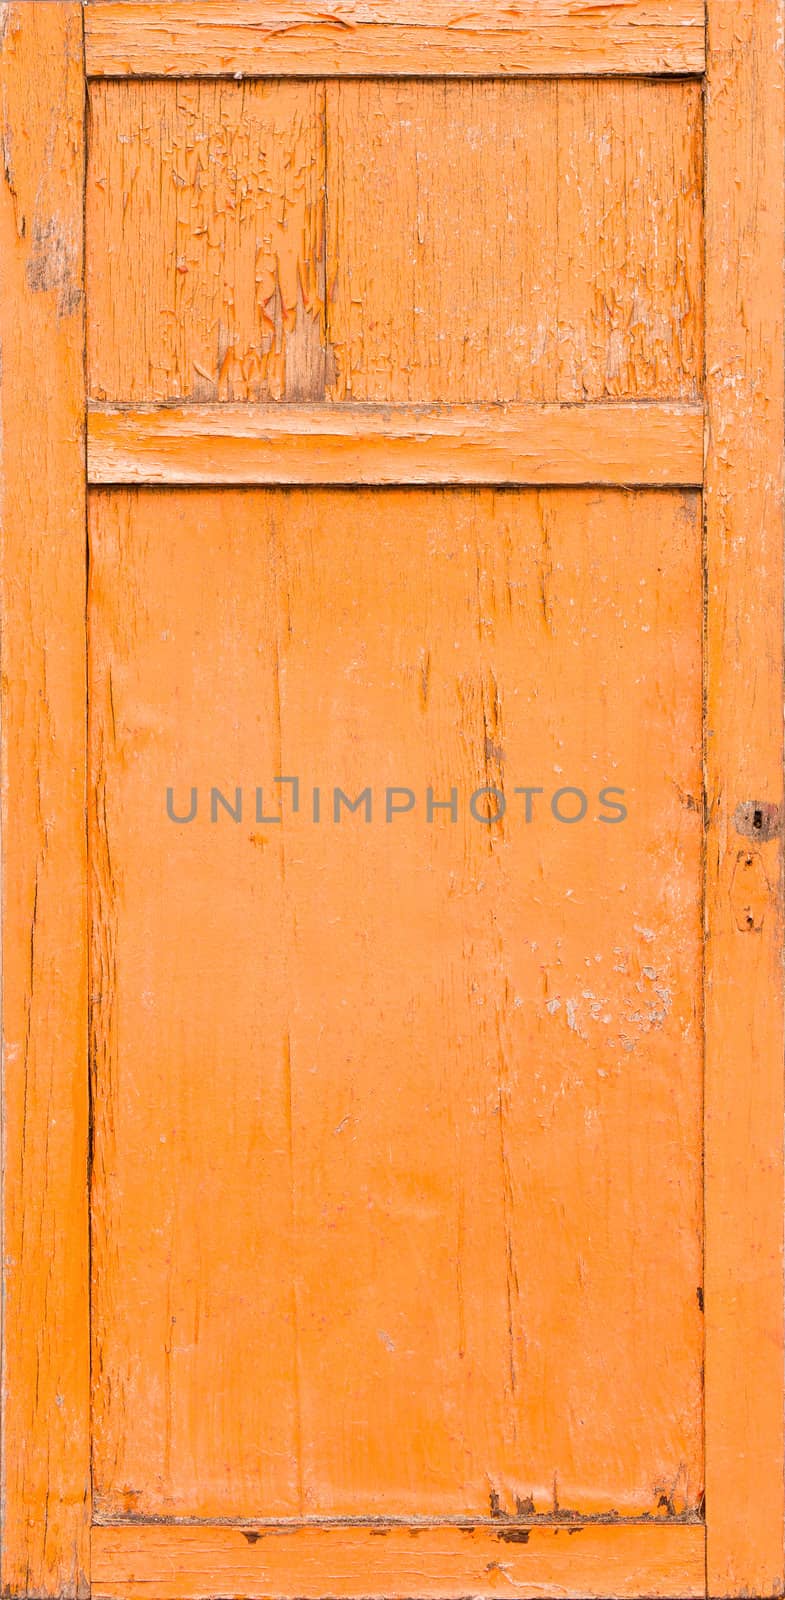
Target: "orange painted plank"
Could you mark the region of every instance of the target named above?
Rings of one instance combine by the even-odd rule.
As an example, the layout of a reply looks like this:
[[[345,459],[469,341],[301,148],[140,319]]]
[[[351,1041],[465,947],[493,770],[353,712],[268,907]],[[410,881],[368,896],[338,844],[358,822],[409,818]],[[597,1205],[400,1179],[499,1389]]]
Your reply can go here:
[[[601,398],[700,396],[703,383],[703,109],[701,84],[636,82],[564,82],[558,85],[558,234],[563,261],[556,312],[558,397],[565,402]]]
[[[328,336],[336,368],[331,396],[377,402],[579,401],[698,398],[702,379],[702,106],[700,85],[690,82],[541,81],[531,82],[338,82],[327,85]]]
[[[91,903],[94,959],[94,1483],[100,1517],[481,1516],[490,1511],[640,1516],[698,1512],[702,1490],[700,891],[700,505],[692,492],[245,491],[93,491],[90,546],[91,846],[99,869]],[[583,783],[592,809],[580,827],[554,820],[552,793]],[[510,814],[491,830],[468,810],[475,789],[504,789]],[[596,821],[604,783],[629,791],[623,827]],[[374,813],[334,816],[334,786],[353,799],[370,784]],[[385,822],[385,787],[411,787],[417,808]],[[456,785],[460,815],[427,817],[427,788],[446,801]],[[448,1572],[454,1593],[474,1592],[475,1567],[461,1573],[459,1544]],[[518,784],[547,790],[530,826]],[[167,820],[166,790],[184,815],[197,785],[194,823]],[[214,785],[244,810],[236,821],[210,800]],[[366,1578],[386,1542],[365,1532]],[[275,778],[300,775],[300,810]],[[313,785],[321,786],[321,821],[313,821]]]
[[[324,88],[323,84],[254,82],[241,84],[214,82],[93,84],[90,91],[90,129],[86,203],[87,241],[88,390],[98,399],[317,400],[324,396]]]
[[[698,485],[703,471],[703,410],[697,405],[661,403],[572,407],[526,405],[429,407],[344,405],[278,406],[90,407],[88,440],[88,473],[91,483],[246,484],[565,484]]]
[[[750,6],[732,0],[710,0],[707,100],[707,395],[709,418],[706,474],[707,618],[707,957],[705,1003],[706,1049],[706,1422],[709,1593],[725,1596],[781,1594],[785,1586],[783,1550],[783,1213],[783,812],[783,327],[785,207],[783,192],[783,3]]]
[[[372,1594],[394,1595],[401,1600],[451,1600],[456,1594],[477,1596],[477,1600],[514,1593],[526,1600],[602,1600],[610,1593],[618,1600],[635,1597],[701,1597],[704,1593],[704,1530],[696,1525],[580,1525],[574,1526],[420,1527],[330,1528],[154,1526],[97,1527],[93,1529],[94,1600],[209,1600],[218,1592],[243,1600],[315,1600],[327,1593],[341,1600]]]
[[[126,544],[133,534],[128,497],[92,497],[88,604],[90,657],[91,1061],[94,1115],[92,1332],[94,1505],[129,1512],[172,1508],[232,1514],[254,1500],[276,1515],[299,1508],[296,1335],[291,1264],[294,1247],[289,1139],[290,1087],[284,1048],[287,994],[277,932],[287,916],[275,831],[262,829],[246,854],[217,839],[218,899],[211,906],[197,838],[165,821],[165,789],[189,751],[192,732],[220,783],[235,740],[224,725],[209,727],[181,676],[180,648],[198,653],[200,626],[208,656],[217,651],[252,721],[259,759],[278,774],[275,599],[263,558],[251,589],[221,628],[221,588],[236,581],[242,549],[219,502],[210,501],[222,527],[217,616],[199,602],[200,566],[188,556],[180,575],[195,605],[177,613],[170,587],[174,550],[165,537],[150,566]],[[188,509],[169,495],[149,509],[163,532]],[[144,748],[156,749],[170,773],[160,791]],[[250,644],[256,671],[241,691],[243,640]],[[252,620],[260,604],[270,624],[261,632]],[[151,694],[151,669],[164,693],[157,707]],[[198,668],[190,686],[200,698]]]
[[[82,19],[79,3],[8,4],[0,7],[0,86],[2,91],[4,164],[0,187],[0,247],[4,290],[0,299],[2,467],[0,474],[3,781],[2,785],[3,1313],[2,1342],[2,1590],[4,1595],[76,1597],[88,1593],[89,1396],[87,1171],[88,1142],[85,860],[85,549],[82,166],[84,149]]]
[[[462,10],[447,0],[325,0],[287,0],[273,5],[264,0],[138,0],[131,6],[114,0],[93,0],[86,8],[87,67],[92,76],[158,75],[352,76],[494,76],[514,74],[701,73],[705,66],[704,0],[520,0],[512,7],[495,0],[480,13]]]

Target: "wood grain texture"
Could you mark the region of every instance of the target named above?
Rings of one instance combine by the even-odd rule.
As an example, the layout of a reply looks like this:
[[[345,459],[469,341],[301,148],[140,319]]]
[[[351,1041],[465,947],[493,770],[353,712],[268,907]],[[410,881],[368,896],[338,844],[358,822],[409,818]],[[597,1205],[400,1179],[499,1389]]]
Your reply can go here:
[[[3,1106],[2,1591],[6,1596],[77,1597],[88,1593],[89,1418],[85,834],[85,543],[83,321],[83,74],[81,5],[75,3],[0,5],[0,87],[4,168],[0,180],[2,470],[0,474],[3,780],[2,785]]]
[[[327,85],[328,333],[337,368],[330,392],[336,398],[383,402],[695,398],[700,390],[702,359],[701,183],[702,179],[701,97],[698,84],[622,82],[419,83],[362,81]]]
[[[230,1593],[239,1600],[318,1600],[327,1593],[339,1600],[352,1600],[359,1594],[394,1594],[401,1600],[450,1600],[454,1595],[470,1593],[479,1600],[516,1593],[524,1600],[603,1600],[610,1590],[617,1600],[679,1596],[683,1600],[704,1595],[705,1531],[697,1526],[541,1526],[526,1528],[479,1528],[468,1525],[464,1531],[451,1528],[368,1528],[243,1530],[215,1527],[97,1527],[93,1530],[94,1600],[147,1600],[153,1593],[162,1600],[209,1600],[217,1592]]]
[[[88,243],[88,380],[90,394],[103,399],[304,400],[324,397],[324,192],[323,85],[254,83],[96,84],[91,88],[87,221]]]
[[[519,0],[512,6],[493,0],[479,11],[462,11],[448,0],[396,3],[392,0],[287,0],[271,5],[268,0],[151,0],[135,0],[133,6],[108,0],[91,0],[86,9],[87,66],[93,76],[271,75],[498,76],[514,74],[701,73],[705,66],[704,0]]]
[[[90,408],[88,435],[88,476],[90,483],[231,484],[515,484],[700,485],[703,472],[703,411],[701,406],[652,404],[557,407],[526,405],[446,408],[367,406],[346,403],[339,406],[198,406],[119,409]]]
[[[783,1594],[783,917],[782,894],[783,764],[783,325],[785,216],[783,190],[783,4],[778,0],[764,6],[710,0],[707,102],[707,394],[709,418],[706,482],[707,597],[707,735],[706,1200],[706,1315],[708,1585],[711,1595]]]
[[[100,1517],[488,1516],[488,1512],[669,1517],[696,1513],[702,1490],[701,1398],[700,767],[700,498],[672,491],[171,490],[92,491],[89,604],[91,853],[99,869],[92,899],[95,1145],[93,1201],[94,1483]],[[557,823],[548,797],[565,783],[585,786],[592,812],[580,827]],[[469,814],[470,795],[491,785],[508,796],[502,828]],[[630,814],[621,827],[596,822],[602,785],[624,787]],[[353,798],[371,785],[375,812],[334,817],[334,787]],[[412,789],[417,809],[385,823],[385,787]],[[427,818],[427,788],[444,801],[456,786],[460,816]],[[444,1592],[474,1590],[458,1546]],[[189,825],[167,819],[166,791],[183,816],[195,784],[198,812]],[[531,825],[516,784],[546,787]],[[240,821],[210,801],[214,785],[235,804],[242,786]],[[300,776],[300,808],[275,780]],[[366,1574],[385,1542],[366,1533]],[[321,822],[313,821],[312,787],[321,786]]]

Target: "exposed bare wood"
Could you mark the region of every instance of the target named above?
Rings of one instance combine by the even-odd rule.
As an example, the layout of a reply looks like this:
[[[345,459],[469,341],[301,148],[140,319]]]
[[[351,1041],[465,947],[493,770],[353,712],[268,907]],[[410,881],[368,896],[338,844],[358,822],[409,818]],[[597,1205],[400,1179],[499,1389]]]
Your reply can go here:
[[[785,229],[782,0],[750,5],[744,0],[709,0],[706,211],[708,453],[706,466],[707,662],[706,780],[707,830],[705,1037],[706,1058],[705,1115],[706,1500],[708,1524],[708,1589],[711,1596],[780,1595],[785,1587],[783,1571],[783,907],[782,892],[783,784],[783,325]]]
[[[0,475],[3,782],[2,787],[3,1106],[2,1587],[3,1595],[75,1597],[87,1594],[89,1520],[88,1143],[85,858],[85,537],[83,317],[83,69],[81,5],[54,3],[0,5],[0,77],[4,161],[0,182],[2,471]]]
[[[703,415],[701,406],[652,403],[562,407],[525,405],[433,408],[410,406],[210,406],[113,408],[91,405],[88,436],[88,476],[91,483],[248,484],[537,484],[698,485],[702,479]]]
[[[497,0],[473,14],[444,0],[409,0],[397,6],[392,0],[329,0],[323,4],[302,0],[176,0],[94,0],[86,9],[87,66],[91,76],[324,76],[480,76],[632,73],[701,73],[704,67],[704,0],[521,0],[509,7]]]

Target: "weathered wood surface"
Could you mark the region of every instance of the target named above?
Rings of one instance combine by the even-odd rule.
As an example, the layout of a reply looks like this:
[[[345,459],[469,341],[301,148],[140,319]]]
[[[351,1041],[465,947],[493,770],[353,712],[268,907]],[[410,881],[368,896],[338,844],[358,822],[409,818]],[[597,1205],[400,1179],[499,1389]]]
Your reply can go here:
[[[331,394],[366,401],[589,401],[610,398],[696,398],[702,371],[702,111],[699,85],[691,83],[540,82],[532,83],[333,83],[327,89],[328,334],[336,365]]]
[[[81,7],[60,1],[0,5],[3,110],[2,503],[4,1090],[3,1587],[10,1596],[84,1597],[90,1563],[85,892],[85,628],[90,632],[89,846],[94,1139],[93,1368],[95,1508],[93,1544],[97,1600],[347,1595],[691,1595],[783,1593],[782,439],[783,435],[783,1],[708,0],[704,331],[703,98],[691,74],[704,68],[703,0],[542,0],[460,16],[443,0],[413,5],[94,2],[83,8],[93,78],[253,78],[254,82],[93,82],[87,195],[89,471],[96,483],[157,483],[169,492],[100,488],[93,496],[85,619]],[[510,782],[566,784],[627,764],[630,817],[593,852],[577,829],[397,817],[377,834],[361,815],[252,817],[162,830],[150,807],[169,784],[250,788],[303,764],[353,796],[375,777],[448,795],[452,781],[510,799]],[[260,1507],[289,1527],[127,1525],[132,1518],[256,1518]],[[708,414],[704,550],[699,533],[704,335]]]
[[[92,76],[230,75],[480,76],[485,78],[514,74],[701,73],[705,65],[704,0],[519,0],[512,6],[493,0],[480,10],[462,9],[448,0],[333,0],[320,4],[310,0],[163,0],[136,0],[133,5],[110,0],[89,0],[86,11],[87,66]]]
[[[624,404],[566,407],[524,405],[447,408],[346,405],[336,406],[204,406],[90,409],[88,436],[88,478],[91,483],[230,484],[581,484],[698,486],[703,474],[703,409],[698,405]]]
[[[692,83],[511,83],[175,84],[143,82],[93,85],[87,198],[89,387],[93,398],[112,401],[319,399],[325,396],[380,402],[590,401],[608,398],[697,398],[702,370],[702,110],[699,86]]]
[[[700,886],[701,551],[699,496],[681,491],[155,490],[93,491],[90,565],[91,851],[103,874],[93,913],[96,966],[94,1233],[94,1482],[100,1516],[487,1516],[490,1508],[654,1517],[696,1513],[702,1489]],[[552,793],[582,783],[591,799],[584,823],[555,821]],[[506,794],[507,817],[493,828],[470,813],[470,796],[489,785]],[[620,827],[597,822],[603,784],[625,787],[630,814]],[[411,788],[417,808],[385,822],[385,786]],[[334,786],[353,799],[371,785],[373,814],[335,814]],[[245,803],[239,822],[210,802],[214,786]],[[200,808],[190,825],[169,821],[166,796],[186,816],[194,784]],[[531,824],[519,785],[543,786]],[[300,776],[300,808],[274,779]],[[427,813],[427,788],[460,811]],[[313,786],[321,786],[321,821],[313,821]]]
[[[324,393],[324,86],[317,83],[96,84],[91,88],[87,215],[88,383],[95,398],[152,400],[174,397],[202,400],[320,399]]]
[[[709,1593],[769,1595],[783,1593],[783,1055],[783,435],[783,325],[785,226],[782,159],[785,140],[782,0],[751,6],[739,0],[709,0],[706,201],[708,450],[706,468],[706,559],[707,563],[706,722],[707,839],[705,1028],[706,1032],[706,1424]]]
[[[352,1600],[361,1593],[399,1596],[401,1600],[444,1600],[467,1592],[481,1600],[514,1594],[525,1600],[562,1600],[565,1595],[604,1600],[610,1590],[616,1600],[632,1600],[644,1594],[652,1600],[698,1600],[705,1592],[705,1534],[701,1526],[600,1526],[471,1527],[464,1530],[446,1527],[297,1529],[202,1527],[96,1527],[93,1534],[94,1600],[146,1600],[154,1593],[162,1600],[211,1600],[217,1589],[243,1600],[320,1600],[326,1592],[340,1600]]]
[[[3,1315],[2,1324],[2,1593],[11,1595],[73,1597],[86,1595],[89,1565],[88,1141],[85,846],[85,536],[83,316],[83,73],[81,5],[53,3],[0,5],[0,83],[3,159],[0,181],[0,300],[2,465],[0,475],[3,781],[2,785]]]

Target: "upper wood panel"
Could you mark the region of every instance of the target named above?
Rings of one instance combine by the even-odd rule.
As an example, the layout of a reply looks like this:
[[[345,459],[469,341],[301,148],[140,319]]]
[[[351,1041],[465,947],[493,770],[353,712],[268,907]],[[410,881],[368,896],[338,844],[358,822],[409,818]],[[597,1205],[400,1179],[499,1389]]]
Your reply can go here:
[[[96,398],[238,400],[319,398],[324,392],[323,319],[323,87],[316,84],[138,83],[95,85],[91,91],[87,196],[88,262],[88,365],[90,390]]]
[[[444,0],[264,0],[145,0],[132,4],[95,0],[86,9],[87,70],[94,76],[367,75],[519,75],[553,73],[702,73],[705,61],[704,0],[519,0],[511,6],[497,0],[474,11]]]
[[[91,395],[109,401],[322,399],[403,402],[567,401],[630,398],[693,399],[698,393],[702,359],[701,204],[701,98],[698,84],[627,81],[363,82],[339,83],[109,83],[92,87],[88,195],[88,358]],[[328,299],[325,324],[325,185],[327,200]]]
[[[695,83],[575,82],[461,83],[345,82],[328,85],[328,330],[335,358],[334,396],[377,401],[594,400],[604,398],[695,397],[702,363],[701,196],[702,153],[700,88]]]

